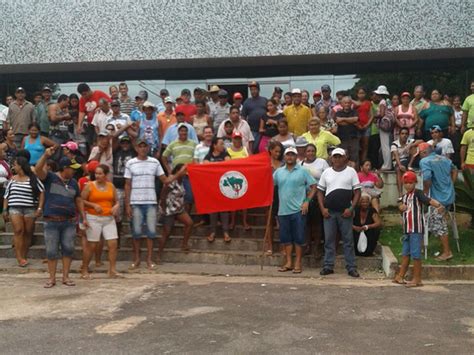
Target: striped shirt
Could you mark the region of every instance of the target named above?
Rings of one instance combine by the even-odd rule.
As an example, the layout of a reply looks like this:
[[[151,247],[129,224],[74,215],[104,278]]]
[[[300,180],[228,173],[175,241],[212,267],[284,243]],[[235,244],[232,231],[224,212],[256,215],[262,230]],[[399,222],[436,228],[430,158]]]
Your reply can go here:
[[[125,99],[120,98],[120,111],[125,114],[129,116],[135,107],[136,106],[136,102],[129,97]]]
[[[24,182],[18,181],[11,179],[8,184],[5,191],[4,198],[8,200],[8,207],[19,207],[34,208],[37,206],[38,202],[37,198],[34,198],[32,188],[29,180]],[[44,191],[44,187],[41,181],[37,180],[37,185],[40,192]]]
[[[424,233],[424,229],[423,212],[422,204],[428,205],[430,203],[431,199],[425,195],[421,190],[416,189],[411,192],[407,193],[402,196],[402,203],[407,206],[406,212],[402,212],[403,230],[403,234],[416,233]]]
[[[169,144],[163,153],[163,157],[168,158],[172,158],[172,168],[179,164],[183,164],[192,163],[194,156],[194,151],[197,144],[193,141],[189,140],[183,141],[177,140]]]
[[[124,177],[131,180],[131,188],[130,205],[142,205],[146,204],[157,205],[157,199],[155,187],[155,178],[165,174],[158,160],[154,158],[148,157],[146,160],[141,160],[137,158],[132,158],[126,163]]]

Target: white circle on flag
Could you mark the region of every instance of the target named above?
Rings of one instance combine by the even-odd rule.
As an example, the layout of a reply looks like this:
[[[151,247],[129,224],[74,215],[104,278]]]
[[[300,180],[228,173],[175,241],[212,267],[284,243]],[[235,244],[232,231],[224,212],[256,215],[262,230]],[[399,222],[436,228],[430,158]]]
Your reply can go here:
[[[238,199],[242,197],[246,194],[248,187],[248,183],[246,177],[241,173],[237,171],[228,171],[222,175],[219,181],[219,187],[222,194],[226,197],[230,199]]]

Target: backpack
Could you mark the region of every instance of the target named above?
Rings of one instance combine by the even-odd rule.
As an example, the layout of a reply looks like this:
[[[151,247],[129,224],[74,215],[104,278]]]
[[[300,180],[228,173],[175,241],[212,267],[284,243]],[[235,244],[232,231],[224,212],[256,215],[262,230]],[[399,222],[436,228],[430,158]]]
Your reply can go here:
[[[387,104],[385,112],[385,115],[377,121],[377,125],[379,129],[385,132],[392,132],[394,126],[394,122],[395,120],[393,108],[387,99]]]

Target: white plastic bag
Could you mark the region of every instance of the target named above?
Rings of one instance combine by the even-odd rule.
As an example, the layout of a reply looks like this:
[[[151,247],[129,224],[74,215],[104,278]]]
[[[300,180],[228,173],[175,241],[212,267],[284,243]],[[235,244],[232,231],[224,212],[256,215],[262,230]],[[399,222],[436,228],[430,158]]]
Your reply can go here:
[[[367,249],[367,237],[364,231],[361,231],[359,237],[358,243],[357,245],[357,249],[360,253],[364,253]]]

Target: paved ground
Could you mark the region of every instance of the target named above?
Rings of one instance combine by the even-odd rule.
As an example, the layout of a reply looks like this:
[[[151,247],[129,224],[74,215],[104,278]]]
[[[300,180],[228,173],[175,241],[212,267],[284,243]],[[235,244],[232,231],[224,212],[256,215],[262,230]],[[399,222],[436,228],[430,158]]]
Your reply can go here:
[[[257,276],[207,276],[176,274],[128,274],[124,280],[108,280],[103,274],[91,281],[77,280],[77,287],[56,286],[52,289],[42,289],[45,274],[34,273],[21,275],[0,275],[0,350],[1,354],[56,353],[112,353],[116,354],[141,353],[329,353],[457,353],[471,353],[474,342],[474,309],[472,302],[474,283],[448,283],[428,284],[424,288],[408,290],[394,285],[373,275],[360,280],[353,280],[342,274],[324,278],[304,278]]]

